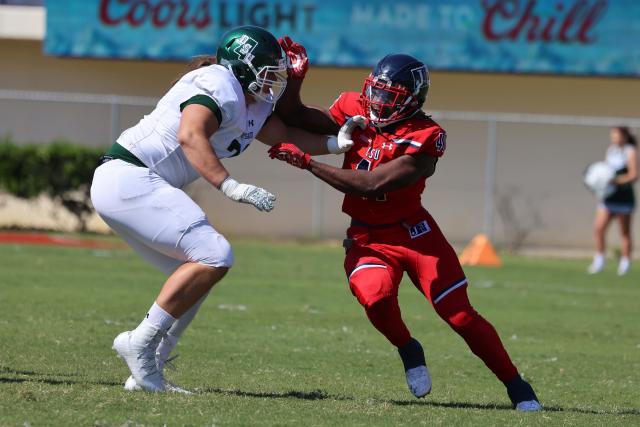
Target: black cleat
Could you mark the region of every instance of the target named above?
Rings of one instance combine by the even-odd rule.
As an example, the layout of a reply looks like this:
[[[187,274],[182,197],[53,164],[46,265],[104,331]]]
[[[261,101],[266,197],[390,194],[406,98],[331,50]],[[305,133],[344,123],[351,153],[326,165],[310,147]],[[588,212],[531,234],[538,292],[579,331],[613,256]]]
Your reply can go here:
[[[538,399],[531,385],[527,382],[518,374],[513,380],[505,383],[508,395],[512,403],[514,409],[525,412],[529,412],[538,411],[542,409]]]

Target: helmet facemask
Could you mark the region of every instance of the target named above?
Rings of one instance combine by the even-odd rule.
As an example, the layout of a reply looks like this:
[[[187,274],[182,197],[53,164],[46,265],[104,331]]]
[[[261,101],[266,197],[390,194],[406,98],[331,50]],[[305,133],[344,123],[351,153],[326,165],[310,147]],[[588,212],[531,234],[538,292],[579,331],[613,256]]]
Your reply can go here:
[[[399,84],[395,84],[383,76],[369,76],[365,81],[361,97],[363,101],[364,107],[369,116],[370,121],[377,127],[382,127],[403,119],[413,114],[417,111],[417,103],[416,99],[410,91],[404,86]]]
[[[264,66],[257,69],[249,62],[246,63],[255,76],[255,81],[249,84],[248,91],[255,97],[263,101],[275,104],[285,91],[287,83],[287,69],[285,59],[280,59],[278,65],[270,66]]]

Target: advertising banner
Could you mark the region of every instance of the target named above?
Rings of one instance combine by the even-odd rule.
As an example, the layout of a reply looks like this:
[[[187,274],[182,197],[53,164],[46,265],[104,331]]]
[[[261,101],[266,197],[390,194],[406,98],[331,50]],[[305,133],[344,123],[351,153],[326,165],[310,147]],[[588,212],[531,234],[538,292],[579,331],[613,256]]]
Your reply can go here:
[[[217,41],[225,31],[239,25],[258,25],[266,28],[279,37],[286,34],[306,46],[312,64],[331,66],[371,66],[388,53],[409,53],[426,62],[431,69],[487,72],[635,76],[640,76],[640,0],[425,0],[421,1],[277,0],[270,1],[214,0],[46,0],[47,26],[44,52],[59,56],[169,60],[185,60],[195,55],[215,52]]]

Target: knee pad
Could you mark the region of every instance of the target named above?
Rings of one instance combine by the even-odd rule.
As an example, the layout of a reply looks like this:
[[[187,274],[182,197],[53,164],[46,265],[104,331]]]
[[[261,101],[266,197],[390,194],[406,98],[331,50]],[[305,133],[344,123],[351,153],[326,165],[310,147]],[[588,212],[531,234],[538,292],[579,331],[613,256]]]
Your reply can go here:
[[[225,267],[229,268],[233,265],[234,257],[231,246],[225,237],[213,229],[209,223],[205,221],[203,225],[192,227],[185,233],[180,244],[185,246],[185,250],[189,261],[198,263],[212,267]]]
[[[387,265],[376,263],[366,263],[358,266],[353,270],[349,277],[349,285],[352,292],[362,306],[368,308],[384,298],[394,295],[394,285],[389,271]]]
[[[455,313],[451,315],[445,319],[454,329],[463,329],[474,321],[478,316],[477,312],[469,306],[469,309]]]
[[[208,243],[207,250],[207,256],[197,261],[200,263],[214,267],[223,267],[230,268],[234,262],[234,255],[230,244],[222,235],[218,234],[214,240]]]

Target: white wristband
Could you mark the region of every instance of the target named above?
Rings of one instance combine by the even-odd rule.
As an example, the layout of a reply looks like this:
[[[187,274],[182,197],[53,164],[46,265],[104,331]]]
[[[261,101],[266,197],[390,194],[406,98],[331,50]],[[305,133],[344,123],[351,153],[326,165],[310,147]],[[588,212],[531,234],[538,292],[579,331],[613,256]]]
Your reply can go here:
[[[228,197],[233,200],[238,201],[243,196],[244,189],[238,188],[239,184],[236,180],[229,176],[220,184],[220,191]]]
[[[338,138],[335,136],[329,136],[326,142],[327,146],[327,150],[332,154],[337,154],[341,153],[340,148],[338,142]]]

